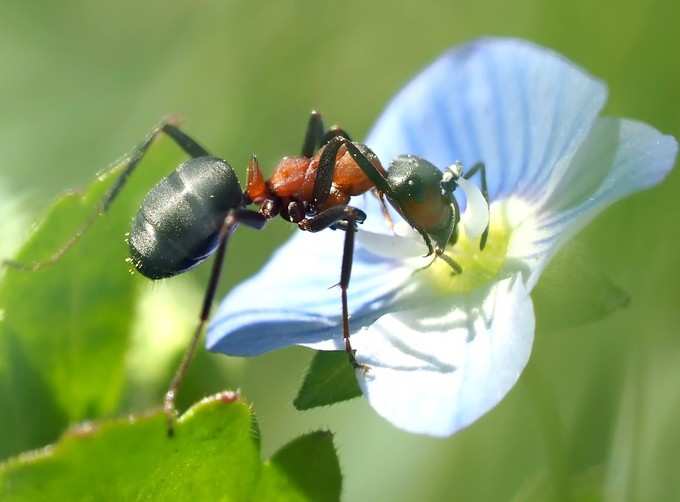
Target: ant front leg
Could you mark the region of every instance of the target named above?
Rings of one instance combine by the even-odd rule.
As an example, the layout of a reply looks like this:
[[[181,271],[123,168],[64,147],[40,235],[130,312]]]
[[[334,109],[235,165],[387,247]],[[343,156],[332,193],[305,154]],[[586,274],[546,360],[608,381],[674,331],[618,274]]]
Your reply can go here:
[[[376,189],[371,190],[371,192],[378,200],[381,208],[381,212],[384,219],[391,233],[395,236],[395,225],[386,203],[384,194]]]
[[[208,284],[205,292],[198,323],[186,351],[165,395],[163,408],[168,420],[168,436],[174,436],[174,423],[177,413],[175,406],[175,402],[177,394],[198,346],[205,324],[208,320],[220,277],[229,237],[240,223],[259,230],[265,225],[266,218],[258,212],[245,209],[234,209],[229,212],[218,234],[219,245],[216,251]]]
[[[350,337],[349,314],[347,292],[351,276],[355,238],[358,223],[363,223],[366,217],[365,213],[359,209],[351,206],[334,206],[316,215],[304,219],[297,224],[304,231],[317,232],[332,226],[345,231],[340,281],[342,308],[342,326],[345,349],[353,368],[367,371],[369,368],[356,362],[355,353],[351,346]]]
[[[6,260],[0,261],[0,265],[7,266],[19,270],[34,272],[52,265],[58,261],[74,246],[101,215],[105,214],[121,192],[129,179],[138,166],[156,137],[161,133],[167,134],[191,157],[209,156],[208,152],[195,141],[168,120],[164,120],[149,133],[141,144],[136,147],[127,158],[123,168],[113,184],[98,203],[95,210],[66,242],[48,258],[28,264],[21,263],[13,260]]]

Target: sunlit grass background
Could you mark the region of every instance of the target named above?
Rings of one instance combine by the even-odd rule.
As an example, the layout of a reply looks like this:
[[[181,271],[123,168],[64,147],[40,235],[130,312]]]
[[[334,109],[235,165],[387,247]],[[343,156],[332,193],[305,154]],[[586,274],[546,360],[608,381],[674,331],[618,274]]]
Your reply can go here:
[[[102,168],[134,146],[161,116],[180,112],[189,132],[242,173],[252,151],[269,167],[281,156],[299,149],[308,112],[314,107],[361,138],[386,103],[407,79],[449,46],[484,35],[519,36],[556,49],[608,83],[611,96],[605,113],[639,119],[680,137],[680,66],[678,62],[680,4],[671,0],[630,1],[406,2],[277,2],[209,1],[27,2],[0,0],[0,176],[7,193],[22,194],[23,215],[37,216],[61,190],[85,184]],[[674,172],[662,186],[631,198],[606,211],[573,243],[582,259],[627,291],[632,298],[629,307],[597,323],[554,331],[561,309],[547,308],[567,297],[558,284],[545,284],[536,292],[538,328],[532,361],[517,386],[499,406],[473,426],[450,439],[440,440],[406,434],[383,422],[362,399],[306,413],[296,412],[291,404],[311,352],[291,349],[248,360],[201,354],[185,390],[184,403],[221,388],[240,387],[260,418],[265,456],[300,433],[323,426],[334,431],[345,478],[344,500],[657,500],[678,500],[680,491],[680,239],[680,173]],[[118,412],[138,410],[156,402],[163,392],[142,383],[163,379],[148,373],[153,358],[173,359],[199,304],[208,266],[187,277],[149,288],[135,336],[138,341],[126,397]],[[293,229],[278,221],[261,234],[243,230],[232,242],[222,292],[258,269]],[[15,226],[4,223],[5,248],[17,239]],[[127,274],[125,263],[99,263],[91,256],[93,267],[116,267]],[[123,246],[122,236],[112,236],[110,245]]]

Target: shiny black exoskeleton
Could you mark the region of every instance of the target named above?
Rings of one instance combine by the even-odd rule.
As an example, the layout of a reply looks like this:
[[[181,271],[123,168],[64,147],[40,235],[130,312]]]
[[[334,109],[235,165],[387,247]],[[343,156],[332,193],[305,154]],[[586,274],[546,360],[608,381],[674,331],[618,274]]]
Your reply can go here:
[[[140,273],[151,279],[167,278],[183,272],[203,261],[214,252],[219,243],[219,233],[229,210],[243,207],[243,192],[233,169],[226,161],[209,155],[188,159],[154,187],[145,197],[138,212],[133,221],[129,237],[130,261]]]

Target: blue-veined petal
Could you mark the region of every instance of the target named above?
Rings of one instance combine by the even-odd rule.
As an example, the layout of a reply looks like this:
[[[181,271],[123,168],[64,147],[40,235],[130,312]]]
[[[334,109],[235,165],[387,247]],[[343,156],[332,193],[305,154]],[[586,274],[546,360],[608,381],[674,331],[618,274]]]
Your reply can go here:
[[[446,297],[428,306],[396,313],[387,314],[352,338],[358,361],[370,367],[368,374],[358,369],[357,374],[361,388],[374,409],[393,424],[408,431],[438,436],[449,435],[468,425],[495,406],[515,384],[530,355],[534,332],[534,312],[529,293],[517,274],[471,294]]]
[[[600,118],[585,141],[574,155],[564,158],[554,169],[542,200],[533,209],[535,217],[526,219],[516,230],[509,251],[509,256],[525,260],[533,269],[528,288],[533,287],[542,269],[558,248],[605,208],[623,197],[658,184],[672,168],[677,154],[677,142],[673,137],[664,135],[646,124],[626,119]]]
[[[267,265],[253,277],[233,289],[223,301],[208,328],[207,349],[234,355],[254,355],[294,344],[310,344],[320,348],[319,342],[330,341],[325,348],[335,348],[341,341],[340,323],[341,313],[340,289],[334,286],[339,282],[344,232],[327,230],[316,234],[299,232],[275,253]],[[351,325],[354,330],[371,323],[390,305],[395,303],[395,295],[403,296],[405,292],[402,287],[412,274],[412,269],[404,266],[398,261],[376,256],[364,249],[359,241],[356,248],[348,298],[352,318]]]
[[[486,163],[490,196],[492,200],[512,194],[531,198],[540,194],[553,165],[560,159],[573,153],[587,134],[606,99],[605,85],[554,52],[521,40],[505,39],[482,39],[448,52],[411,81],[391,102],[370,133],[366,142],[385,163],[399,154],[407,153],[421,156],[443,169],[458,159],[468,168],[478,162]]]

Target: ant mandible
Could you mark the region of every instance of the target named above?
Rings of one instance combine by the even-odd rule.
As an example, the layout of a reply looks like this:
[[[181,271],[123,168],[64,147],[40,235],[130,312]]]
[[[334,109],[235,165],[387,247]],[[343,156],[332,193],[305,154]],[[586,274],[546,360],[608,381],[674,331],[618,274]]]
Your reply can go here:
[[[188,347],[165,395],[164,410],[169,419],[169,434],[176,414],[175,398],[196,349],[214,299],[229,237],[239,223],[260,230],[268,219],[280,215],[303,231],[317,232],[327,228],[345,231],[339,287],[341,291],[342,329],[346,352],[353,367],[363,368],[356,360],[351,346],[347,294],[350,278],[357,225],[365,221],[366,215],[361,209],[349,205],[351,197],[373,190],[380,199],[385,217],[390,218],[383,198],[422,236],[430,254],[443,258],[456,273],[462,272],[460,266],[443,252],[448,242],[455,242],[460,215],[459,207],[453,193],[460,182],[480,171],[482,195],[488,201],[485,167],[480,163],[464,174],[459,167],[442,171],[424,159],[411,155],[397,156],[386,171],[377,156],[365,145],[353,142],[346,132],[336,127],[325,130],[320,113],[311,112],[300,157],[283,157],[266,182],[254,154],[248,165],[247,187],[244,192],[233,169],[225,160],[213,156],[171,121],[167,120],[158,125],[131,154],[112,186],[99,203],[96,211],[63,247],[47,260],[29,265],[6,261],[6,265],[33,271],[54,263],[76,242],[99,215],[106,212],[142,159],[155,138],[161,133],[166,134],[191,157],[151,189],[142,202],[129,233],[129,260],[142,275],[153,280],[171,277],[182,273],[215,255],[198,322]],[[484,248],[488,233],[488,225],[480,237],[480,249]],[[260,205],[258,210],[247,209],[250,204]]]

